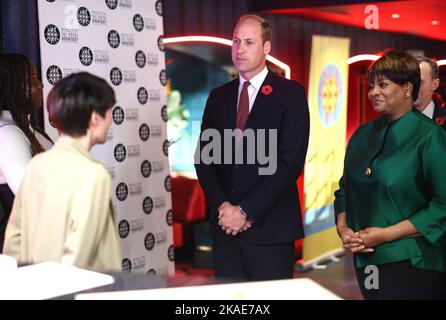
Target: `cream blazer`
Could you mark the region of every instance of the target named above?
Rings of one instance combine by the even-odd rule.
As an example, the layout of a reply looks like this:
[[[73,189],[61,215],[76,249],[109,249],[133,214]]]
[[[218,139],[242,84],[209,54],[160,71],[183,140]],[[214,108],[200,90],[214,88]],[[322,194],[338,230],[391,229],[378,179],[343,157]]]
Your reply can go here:
[[[4,254],[15,257],[19,263],[35,263],[47,261],[54,261],[96,271],[121,271],[121,258],[120,243],[110,199],[111,189],[111,178],[102,164],[91,157],[88,151],[75,140],[67,136],[61,136],[52,149],[36,156],[29,163],[22,183],[16,196],[10,219],[7,226],[5,239]]]

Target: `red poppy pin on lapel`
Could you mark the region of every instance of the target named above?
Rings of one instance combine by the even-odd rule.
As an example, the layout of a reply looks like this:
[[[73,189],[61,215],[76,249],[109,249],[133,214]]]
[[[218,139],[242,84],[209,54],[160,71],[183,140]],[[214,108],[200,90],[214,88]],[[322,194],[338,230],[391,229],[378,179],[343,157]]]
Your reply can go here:
[[[439,116],[435,118],[436,123],[441,126],[443,126],[443,125],[445,122],[445,117],[443,116]]]
[[[266,85],[262,86],[261,90],[262,94],[266,95],[270,95],[271,94],[273,90],[271,86],[269,85]]]

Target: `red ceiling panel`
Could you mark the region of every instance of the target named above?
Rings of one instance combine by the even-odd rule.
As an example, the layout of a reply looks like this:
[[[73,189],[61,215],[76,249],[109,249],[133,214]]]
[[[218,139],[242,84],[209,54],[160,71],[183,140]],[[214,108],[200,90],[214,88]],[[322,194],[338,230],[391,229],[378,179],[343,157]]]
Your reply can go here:
[[[427,38],[446,41],[446,1],[442,0],[410,0],[406,1],[374,2],[360,4],[334,5],[337,1],[332,1],[333,5],[312,7],[299,7],[299,1],[293,2],[297,5],[282,9],[271,9],[264,12],[295,16],[360,27],[365,29],[365,20],[370,14],[365,12],[366,7],[370,5],[376,6],[379,18],[378,31],[387,31],[411,34]],[[400,18],[393,18],[392,14],[398,14]],[[432,21],[437,21],[437,24],[433,25]]]

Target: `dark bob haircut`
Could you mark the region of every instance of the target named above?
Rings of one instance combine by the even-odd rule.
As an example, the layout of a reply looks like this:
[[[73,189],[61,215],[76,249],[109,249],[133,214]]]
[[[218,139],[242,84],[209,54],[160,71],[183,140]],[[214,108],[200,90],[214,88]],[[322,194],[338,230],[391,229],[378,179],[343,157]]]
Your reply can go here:
[[[71,74],[71,75],[57,82],[48,95],[47,106],[50,122],[60,131],[70,136],[77,137],[85,135],[89,127],[89,123],[92,113],[95,112],[104,117],[107,111],[116,103],[114,91],[107,82],[103,79],[86,72]]]
[[[409,83],[413,85],[412,96],[413,101],[417,100],[421,81],[419,63],[415,57],[407,53],[394,50],[386,52],[383,56],[374,62],[367,70],[367,80],[372,82],[375,78],[379,79],[385,77],[397,84],[402,86]]]

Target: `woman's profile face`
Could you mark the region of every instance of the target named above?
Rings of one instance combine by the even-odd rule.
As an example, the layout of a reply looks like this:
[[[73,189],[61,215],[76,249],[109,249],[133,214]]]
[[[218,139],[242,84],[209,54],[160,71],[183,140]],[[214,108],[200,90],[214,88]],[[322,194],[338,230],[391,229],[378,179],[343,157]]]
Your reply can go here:
[[[36,68],[34,65],[31,65],[31,99],[33,111],[34,110],[40,109],[43,105],[43,85],[39,79],[38,80]]]
[[[407,89],[403,86],[396,83],[384,76],[380,77],[376,77],[371,81],[369,82],[368,89],[368,97],[375,111],[381,114],[391,115],[398,111],[405,104],[407,99],[406,95]]]

